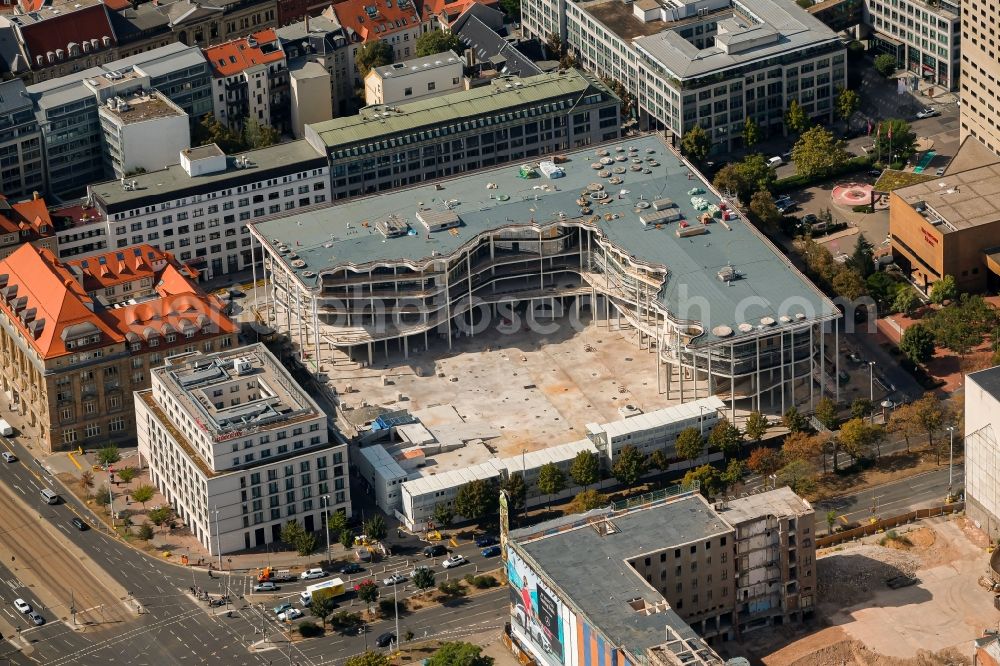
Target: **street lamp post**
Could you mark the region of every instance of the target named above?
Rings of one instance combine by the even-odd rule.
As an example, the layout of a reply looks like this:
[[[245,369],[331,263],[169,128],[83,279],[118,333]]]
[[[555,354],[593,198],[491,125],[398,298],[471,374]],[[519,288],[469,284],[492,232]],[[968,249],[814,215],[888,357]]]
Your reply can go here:
[[[216,533],[216,543],[218,554],[219,569],[221,573],[223,569],[222,564],[222,560],[221,545],[219,527],[218,523],[219,511],[217,504],[214,508],[215,529]]]
[[[329,495],[324,495],[320,497],[322,506],[325,509],[322,513],[325,525],[327,553],[327,563],[331,562],[332,560],[330,541],[330,529],[329,525],[330,517],[329,511],[330,501]]]
[[[873,391],[874,383],[873,379],[874,377],[873,370],[875,363],[874,361],[869,361],[870,379],[870,396],[869,400],[872,405],[874,405],[874,389]],[[872,409],[870,413],[870,420],[873,425],[874,422],[874,410]]]
[[[952,497],[953,477],[953,453],[954,433],[955,427],[950,425],[947,429],[950,435],[949,452],[949,473],[948,496],[950,498]]]
[[[401,637],[399,627],[397,587],[395,577],[393,581],[394,608],[395,624],[396,642],[397,654],[399,655],[398,660],[401,660]]]
[[[704,406],[699,404],[699,418],[700,434],[703,438],[704,434],[704,419],[703,421]]]

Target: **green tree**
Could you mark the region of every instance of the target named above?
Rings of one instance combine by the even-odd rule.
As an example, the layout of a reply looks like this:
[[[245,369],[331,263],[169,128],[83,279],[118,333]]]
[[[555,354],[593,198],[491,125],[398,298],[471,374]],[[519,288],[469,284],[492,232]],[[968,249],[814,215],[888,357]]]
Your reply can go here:
[[[114,445],[108,445],[98,450],[97,455],[97,461],[99,465],[104,466],[112,465],[120,461],[121,459],[118,447]]]
[[[736,166],[740,178],[746,188],[740,192],[740,199],[744,201],[749,200],[754,192],[761,191],[770,191],[775,181],[775,172],[768,164],[764,156],[759,153],[753,153],[744,157]]]
[[[630,488],[635,485],[638,480],[646,471],[647,462],[641,452],[635,447],[631,445],[626,445],[617,454],[612,465],[612,475],[621,483]]]
[[[751,198],[749,206],[750,211],[756,218],[761,226],[772,231],[778,229],[783,217],[774,202],[772,195],[768,191],[761,190],[754,193]]]
[[[161,527],[169,522],[173,516],[173,509],[168,505],[163,505],[148,512],[147,516],[150,521],[158,527]]]
[[[245,148],[242,135],[221,122],[211,114],[205,114],[194,128],[192,132],[192,144],[198,146],[202,145],[215,144],[224,152],[228,154],[240,151]]]
[[[392,63],[394,59],[394,53],[392,47],[387,42],[380,40],[373,40],[365,43],[358,49],[355,58],[356,65],[361,78],[364,79],[373,68],[381,67]]]
[[[743,134],[744,145],[749,149],[758,144],[762,138],[762,133],[760,128],[756,121],[751,117],[748,116],[744,121]]]
[[[754,442],[758,442],[763,438],[767,431],[769,426],[767,419],[760,411],[754,410],[748,416],[744,428],[744,432],[747,438]]]
[[[793,405],[787,409],[782,418],[783,425],[791,432],[798,432],[806,429],[807,425],[807,418]]]
[[[905,286],[897,291],[891,307],[893,311],[899,312],[911,317],[920,305],[920,299],[910,286]]]
[[[675,442],[675,451],[678,457],[687,461],[693,461],[701,457],[704,453],[705,443],[704,439],[700,433],[698,428],[690,427],[681,431],[678,435]]]
[[[365,603],[370,613],[372,604],[379,598],[379,592],[376,582],[370,579],[367,579],[360,582],[356,587],[356,592],[358,599]]]
[[[371,651],[366,651],[364,653],[350,657],[345,661],[345,666],[391,666],[392,661],[389,655],[381,652]]]
[[[861,275],[847,266],[841,265],[836,271],[831,281],[831,285],[834,291],[839,295],[849,300],[856,300],[867,293],[865,282]]]
[[[860,107],[861,102],[860,97],[856,91],[846,88],[841,88],[838,92],[836,100],[836,107],[838,116],[846,123]]]
[[[722,167],[716,174],[713,180],[713,184],[720,192],[729,194],[741,198],[743,193],[749,190],[749,188],[736,164],[730,163]]]
[[[900,119],[891,119],[880,123],[874,143],[876,152],[886,162],[906,161],[916,150],[916,136],[908,123]]]
[[[726,419],[722,419],[713,428],[708,437],[708,443],[710,447],[719,451],[727,458],[738,456],[741,450],[743,436],[739,429]]]
[[[381,515],[376,513],[373,517],[368,520],[364,525],[364,534],[370,539],[377,541],[382,541],[387,536],[387,527],[384,519]]]
[[[111,501],[110,495],[111,491],[109,485],[105,484],[102,484],[96,488],[93,498],[96,503],[100,506],[107,506]]]
[[[280,533],[281,541],[287,545],[294,547],[298,540],[305,532],[302,526],[295,520],[291,520],[282,526]]]
[[[741,483],[746,473],[746,467],[742,460],[734,459],[729,460],[726,470],[721,474],[721,480],[725,490],[728,490]]]
[[[865,418],[872,414],[874,410],[874,404],[871,400],[861,397],[853,399],[851,406],[851,414],[852,418]]]
[[[563,55],[563,44],[560,35],[555,32],[550,32],[546,40],[546,47],[551,58],[558,59]]]
[[[427,661],[427,666],[493,666],[495,660],[491,657],[481,654],[482,648],[476,645],[465,642],[446,642],[439,647]]]
[[[543,465],[539,470],[539,474],[537,484],[539,491],[548,496],[549,504],[551,504],[551,496],[560,492],[566,487],[566,477],[562,470],[556,465],[550,462]]]
[[[663,449],[656,449],[650,455],[648,459],[648,466],[652,469],[656,469],[662,471],[666,471],[669,469],[670,463],[669,457]]]
[[[982,344],[987,334],[997,334],[998,317],[996,308],[980,296],[972,296],[963,293],[959,298],[946,307],[937,310],[924,318],[923,323],[934,336],[936,344],[951,350],[960,356],[966,356],[973,348]],[[995,345],[998,338],[994,337]]]
[[[786,112],[785,117],[786,126],[794,133],[800,135],[810,126],[810,120],[805,111],[796,99],[792,99]]]
[[[918,400],[911,403],[913,408],[913,416],[921,431],[927,434],[929,448],[934,449],[934,436],[944,428],[948,421],[948,414],[940,400],[932,393],[928,392]],[[937,464],[940,464],[940,453],[937,458]]]
[[[897,62],[895,57],[889,54],[880,54],[874,58],[874,68],[878,73],[887,78],[894,74],[897,68]]]
[[[338,541],[346,550],[350,550],[354,546],[355,538],[354,532],[350,529],[345,529],[340,532]]]
[[[117,476],[122,483],[129,485],[136,477],[138,473],[135,467],[127,466],[117,471]]]
[[[718,469],[709,464],[705,464],[687,471],[682,481],[683,486],[691,486],[697,481],[700,485],[700,491],[703,496],[710,499],[723,489],[724,485],[722,480],[722,476]]]
[[[453,504],[455,511],[466,519],[472,521],[479,521],[498,509],[498,498],[496,489],[492,482],[482,479],[475,479],[462,486],[459,490]]]
[[[524,508],[526,499],[526,484],[521,473],[515,472],[507,476],[502,483],[501,488],[508,494],[508,506],[511,511],[515,513]]]
[[[433,515],[435,524],[440,527],[448,528],[454,520],[454,513],[450,507],[443,503],[435,504]]]
[[[155,494],[155,488],[152,486],[147,484],[143,484],[132,490],[131,495],[132,499],[140,503],[145,510],[145,503],[151,500]]]
[[[700,125],[696,125],[682,135],[681,144],[681,151],[685,156],[694,161],[699,163],[704,161],[711,149],[712,145],[711,139],[704,129]]]
[[[296,539],[293,545],[295,548],[298,555],[305,556],[312,554],[316,550],[317,542],[316,536],[315,534],[303,531]]]
[[[914,437],[922,432],[922,426],[917,416],[917,410],[912,403],[904,405],[898,407],[892,411],[887,426],[887,430],[894,434],[900,434],[903,436],[907,453],[910,453],[910,438]]]
[[[820,423],[829,430],[835,430],[838,424],[838,410],[837,405],[830,397],[823,396],[817,403],[815,407],[814,414]]]
[[[503,12],[513,21],[518,22],[521,17],[521,4],[520,0],[500,0],[499,4]]]
[[[318,590],[312,595],[309,607],[309,611],[311,615],[320,619],[323,627],[325,629],[327,619],[333,612],[337,605],[334,599],[333,591],[326,588],[322,590]]]
[[[813,0],[796,0],[797,5],[804,9],[809,9],[813,4]]]
[[[844,147],[843,142],[835,138],[833,134],[825,128],[818,125],[804,130],[792,149],[792,160],[799,175],[807,178],[824,177],[833,169],[850,158]]]
[[[815,487],[815,471],[810,463],[800,459],[790,461],[782,467],[776,472],[779,483],[790,487],[796,494],[805,494],[811,492]]]
[[[454,51],[460,53],[464,51],[461,42],[456,34],[451,32],[446,32],[440,29],[435,29],[421,35],[416,42],[416,56],[421,57],[428,56],[447,51]]]
[[[852,268],[864,278],[867,278],[873,274],[875,270],[874,261],[874,247],[871,242],[867,240],[864,233],[859,233],[853,250],[848,262],[849,266]]]
[[[777,471],[782,465],[782,455],[777,451],[767,447],[759,447],[752,451],[747,461],[747,465],[750,470],[763,477],[769,476]]]
[[[434,587],[435,583],[435,574],[434,570],[428,567],[417,567],[414,572],[412,578],[414,584],[418,589],[423,590]]]
[[[828,531],[831,535],[834,530],[834,526],[838,517],[837,510],[829,510],[826,514],[826,520],[828,527]]]
[[[879,426],[873,426],[862,419],[856,417],[845,422],[841,427],[838,437],[842,449],[855,461],[871,457],[873,448],[878,437]]]
[[[345,510],[339,509],[329,514],[327,525],[329,529],[330,529],[334,539],[339,539],[340,534],[347,529],[348,519]]]
[[[933,283],[930,290],[929,295],[931,302],[938,304],[942,304],[946,302],[953,301],[957,295],[957,286],[954,277],[950,275],[944,275],[941,279]]]
[[[574,459],[570,467],[570,476],[575,484],[586,488],[599,480],[600,470],[598,456],[594,453],[586,451],[581,451]]]
[[[914,324],[904,331],[900,341],[900,350],[914,363],[922,363],[931,358],[934,352],[935,348],[934,336],[927,328],[920,324]]]
[[[578,493],[570,504],[570,509],[572,513],[582,513],[602,506],[606,506],[608,502],[608,498],[604,495],[595,489],[588,489]]]
[[[265,148],[280,142],[280,131],[269,125],[262,125],[255,118],[249,117],[244,121],[243,128],[243,144],[246,149],[256,149]]]
[[[904,290],[909,292],[909,288],[893,279],[888,273],[879,271],[871,273],[865,280],[865,288],[869,295],[874,299],[881,310],[890,311],[898,292]]]
[[[152,539],[154,535],[154,530],[151,524],[145,521],[139,528],[138,535],[139,538],[145,541],[148,541]]]

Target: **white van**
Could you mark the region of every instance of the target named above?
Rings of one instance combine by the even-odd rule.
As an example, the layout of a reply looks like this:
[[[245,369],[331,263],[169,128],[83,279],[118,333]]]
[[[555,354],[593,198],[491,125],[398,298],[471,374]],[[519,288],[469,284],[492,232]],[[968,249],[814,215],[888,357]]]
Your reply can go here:
[[[779,156],[774,156],[767,161],[767,165],[771,168],[776,168],[784,164],[784,160]]]
[[[42,499],[46,501],[47,504],[58,504],[60,501],[60,495],[48,488],[43,488],[40,492]]]

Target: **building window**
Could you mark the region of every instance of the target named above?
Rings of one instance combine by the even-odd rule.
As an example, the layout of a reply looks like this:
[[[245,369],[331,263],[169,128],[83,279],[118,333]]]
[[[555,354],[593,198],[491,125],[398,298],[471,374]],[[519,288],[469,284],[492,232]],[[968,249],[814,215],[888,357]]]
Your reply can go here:
[[[118,417],[111,420],[109,424],[109,428],[110,432],[120,432],[124,431],[125,427],[125,421],[123,417]]]
[[[77,441],[77,432],[74,428],[74,430],[64,430],[62,438],[64,444],[71,444]]]
[[[86,437],[95,437],[100,435],[101,429],[99,424],[88,424],[85,429]]]

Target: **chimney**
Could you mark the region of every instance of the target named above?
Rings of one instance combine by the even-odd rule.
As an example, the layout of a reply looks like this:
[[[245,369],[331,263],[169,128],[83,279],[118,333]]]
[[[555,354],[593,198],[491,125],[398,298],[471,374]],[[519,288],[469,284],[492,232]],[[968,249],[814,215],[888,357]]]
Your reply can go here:
[[[37,190],[32,192],[32,199],[34,200],[38,200],[41,198],[40,194]]]

